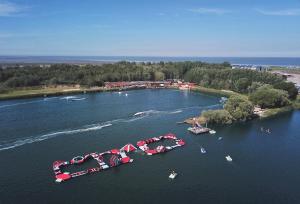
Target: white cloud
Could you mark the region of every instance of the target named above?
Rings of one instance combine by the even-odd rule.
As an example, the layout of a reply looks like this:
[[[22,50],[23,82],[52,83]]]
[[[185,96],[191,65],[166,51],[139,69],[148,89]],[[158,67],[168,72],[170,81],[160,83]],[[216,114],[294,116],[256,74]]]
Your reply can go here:
[[[279,16],[299,16],[300,14],[300,9],[292,9],[276,10],[268,10],[260,9],[256,9],[257,12],[264,15]]]
[[[209,14],[222,15],[227,13],[231,13],[231,11],[229,10],[217,8],[196,8],[194,9],[188,9],[188,11],[200,14]]]
[[[3,16],[1,17],[7,16],[5,17],[9,16],[13,16],[18,14],[24,10],[26,8],[21,6],[20,6],[13,3],[5,2],[0,2],[0,17]]]

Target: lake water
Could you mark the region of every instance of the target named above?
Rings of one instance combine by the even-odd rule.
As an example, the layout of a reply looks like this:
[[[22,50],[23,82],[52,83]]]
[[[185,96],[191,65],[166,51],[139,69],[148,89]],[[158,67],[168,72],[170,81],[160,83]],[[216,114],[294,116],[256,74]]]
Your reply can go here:
[[[250,122],[223,127],[213,127],[218,132],[214,135],[194,136],[187,132],[187,125],[178,125],[177,122],[198,114],[204,110],[218,108],[220,98],[193,92],[185,92],[174,90],[137,90],[135,91],[91,94],[81,95],[85,100],[73,101],[60,97],[5,101],[0,101],[0,173],[0,203],[210,203],[273,203],[300,203],[300,192],[299,188],[300,178],[300,136],[299,132],[300,110],[265,120],[255,120]],[[161,135],[170,132],[174,133],[187,142],[185,146],[161,155],[148,156],[137,153],[129,154],[135,162],[94,174],[76,178],[61,184],[55,183],[51,164],[56,160],[70,160],[75,156],[96,151],[100,152],[121,147],[128,142],[134,143],[139,140]],[[179,173],[178,177],[172,181],[167,178],[171,169]],[[271,134],[260,133],[260,127],[271,128]],[[132,117],[135,112],[147,111],[143,117]],[[234,161],[230,163],[224,159],[228,153]],[[201,154],[201,145],[206,149],[207,154]],[[96,164],[91,162],[85,165],[91,167]]]

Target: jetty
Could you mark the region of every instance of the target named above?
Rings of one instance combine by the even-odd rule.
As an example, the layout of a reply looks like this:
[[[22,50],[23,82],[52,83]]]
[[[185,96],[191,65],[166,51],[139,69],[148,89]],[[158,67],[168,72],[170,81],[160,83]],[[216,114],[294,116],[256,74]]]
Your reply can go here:
[[[188,130],[189,131],[193,133],[194,134],[201,134],[209,132],[211,129],[210,128],[202,127],[189,127]]]
[[[204,127],[201,125],[199,123],[196,119],[197,118],[193,118],[192,120],[193,122],[193,126],[188,128],[187,130],[194,134],[196,134],[196,135],[205,133],[210,132],[208,133],[213,134],[217,133],[213,130],[209,128],[205,127]]]

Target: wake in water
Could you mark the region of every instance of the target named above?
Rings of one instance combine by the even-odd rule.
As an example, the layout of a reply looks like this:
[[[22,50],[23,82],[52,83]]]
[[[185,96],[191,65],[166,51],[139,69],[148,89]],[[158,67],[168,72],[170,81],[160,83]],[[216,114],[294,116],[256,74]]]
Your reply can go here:
[[[70,101],[68,100],[73,101],[79,101],[87,99],[83,97],[71,96],[65,96],[67,97],[63,97],[59,99],[64,100]]]
[[[85,127],[78,129],[68,130],[60,131],[42,135],[24,138],[13,141],[4,141],[0,142],[0,151],[10,149],[21,146],[23,145],[41,141],[55,137],[59,136],[60,135],[65,135],[79,133],[91,131],[99,130],[103,128],[111,126],[113,124],[107,123],[108,124],[102,123],[104,124],[94,125],[89,127]]]
[[[33,101],[23,102],[11,104],[4,105],[0,105],[0,108],[4,108],[17,106],[29,104],[39,103],[47,101],[53,99],[57,98],[55,97],[51,97],[53,98],[46,98],[42,100],[37,100]]]
[[[23,105],[39,103],[46,102],[51,100],[58,99],[58,98],[62,100],[73,101],[79,101],[87,99],[83,97],[69,96],[65,96],[67,97],[48,97],[50,98],[45,97],[44,99],[40,100],[29,101],[25,102],[21,102],[12,104],[0,105],[0,109],[3,108],[13,107]]]
[[[172,114],[177,114],[183,112],[184,110],[193,109],[210,109],[218,107],[220,107],[220,104],[213,104],[215,105],[203,106],[194,106],[186,107],[178,109],[166,111],[154,110],[150,110],[138,112],[132,115],[135,117],[142,117],[154,115]]]
[[[167,111],[150,110],[146,111],[139,112],[128,118],[122,118],[95,124],[86,125],[78,129],[64,130],[41,135],[33,136],[15,140],[11,141],[1,141],[0,144],[0,151],[11,149],[27,144],[32,144],[30,143],[38,142],[49,139],[59,136],[63,135],[67,135],[86,132],[100,130],[104,128],[109,127],[115,124],[122,123],[127,123],[132,122],[143,119],[143,118],[148,117],[155,115],[177,114],[183,112],[183,110],[191,109],[195,108],[208,109],[220,106],[220,104],[214,104],[216,105],[204,106],[197,106],[187,107],[179,109]]]

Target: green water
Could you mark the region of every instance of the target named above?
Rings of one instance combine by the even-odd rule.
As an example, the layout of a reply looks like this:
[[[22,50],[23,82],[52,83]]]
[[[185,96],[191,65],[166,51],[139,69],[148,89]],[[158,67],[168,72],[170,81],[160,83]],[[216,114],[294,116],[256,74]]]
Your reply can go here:
[[[186,130],[188,126],[175,124],[189,117],[200,114],[203,110],[218,108],[219,98],[197,93],[172,90],[140,90],[117,93],[105,93],[81,95],[86,100],[74,101],[63,99],[63,97],[5,101],[0,102],[0,161],[1,165],[0,190],[0,203],[165,203],[300,203],[299,183],[300,179],[300,137],[299,130],[300,112],[297,111],[266,120],[257,120],[225,127],[212,127],[217,131],[216,135],[206,135],[196,136],[189,134]],[[170,131],[186,141],[186,146],[161,155],[149,156],[138,153],[129,155],[134,159],[133,163],[102,172],[73,179],[62,184],[55,184],[51,163],[56,160],[70,160],[75,156],[97,151],[101,152],[114,148],[119,148],[128,142],[134,143],[138,140],[169,133]],[[171,169],[179,174],[175,180],[171,181],[167,178]],[[143,117],[132,117],[135,112],[147,111]],[[261,127],[270,128],[271,134],[259,132]],[[234,161],[230,163],[224,159],[228,153]],[[89,162],[82,167],[94,167],[96,162]],[[206,148],[207,154],[201,154],[200,146]],[[83,168],[79,167],[69,169],[75,171]]]

